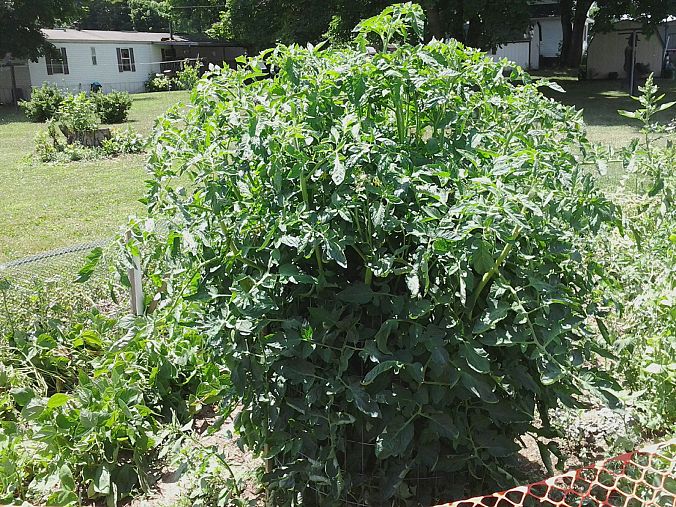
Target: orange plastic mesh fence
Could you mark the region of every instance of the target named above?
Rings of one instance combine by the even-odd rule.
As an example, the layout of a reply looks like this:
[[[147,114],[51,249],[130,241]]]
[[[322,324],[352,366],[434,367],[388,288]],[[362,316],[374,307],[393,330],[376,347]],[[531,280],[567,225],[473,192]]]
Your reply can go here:
[[[676,439],[668,442],[632,452],[532,484],[518,487],[502,492],[441,505],[435,507],[510,507],[533,506],[580,507],[604,507],[608,506],[635,507],[645,506],[676,507]]]

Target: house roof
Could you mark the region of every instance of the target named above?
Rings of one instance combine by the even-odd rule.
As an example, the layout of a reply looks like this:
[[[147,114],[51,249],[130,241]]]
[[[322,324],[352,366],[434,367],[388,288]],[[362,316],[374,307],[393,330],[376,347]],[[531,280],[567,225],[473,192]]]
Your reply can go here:
[[[147,32],[122,31],[83,30],[71,29],[46,29],[42,31],[49,42],[127,42],[156,43],[165,42],[171,40],[179,42],[190,42],[191,40],[183,36],[174,34],[172,40],[170,33],[166,32],[157,33]]]

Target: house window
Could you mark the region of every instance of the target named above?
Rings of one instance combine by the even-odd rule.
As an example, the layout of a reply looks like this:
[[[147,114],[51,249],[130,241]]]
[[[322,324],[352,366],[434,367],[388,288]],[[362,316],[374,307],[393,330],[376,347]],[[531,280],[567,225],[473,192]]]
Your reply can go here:
[[[59,74],[69,74],[68,62],[67,58],[66,49],[62,47],[48,52],[45,57],[46,59],[47,75]]]
[[[134,54],[133,48],[117,48],[118,68],[119,72],[123,72],[127,71],[136,72]]]
[[[97,60],[96,49],[95,47],[91,47],[91,55],[92,65],[95,66],[97,65]]]

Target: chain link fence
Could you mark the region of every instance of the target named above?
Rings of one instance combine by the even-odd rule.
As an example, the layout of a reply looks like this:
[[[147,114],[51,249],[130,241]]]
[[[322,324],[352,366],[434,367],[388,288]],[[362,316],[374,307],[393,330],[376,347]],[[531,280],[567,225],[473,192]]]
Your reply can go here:
[[[0,264],[0,331],[13,323],[30,322],[38,313],[49,315],[50,309],[59,307],[62,313],[74,313],[94,307],[109,314],[120,314],[129,309],[129,296],[116,285],[112,276],[111,266],[115,261],[117,253],[114,247],[116,243],[112,237],[59,248]],[[83,282],[77,282],[79,273],[85,264],[90,253],[99,247],[102,251],[101,259],[89,278]]]

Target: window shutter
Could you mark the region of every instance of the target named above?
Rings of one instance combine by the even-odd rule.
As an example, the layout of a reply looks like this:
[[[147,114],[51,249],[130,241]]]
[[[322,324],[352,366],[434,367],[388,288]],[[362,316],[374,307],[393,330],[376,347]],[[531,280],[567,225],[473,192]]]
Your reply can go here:
[[[121,52],[121,48],[117,48],[117,52],[118,68],[119,72],[123,72],[122,56]]]
[[[131,67],[131,71],[134,72],[136,71],[135,65],[134,52],[133,48],[129,48],[130,63]]]
[[[61,52],[63,67],[63,73],[65,74],[69,74],[68,61],[67,57],[66,48],[61,48]]]
[[[47,72],[48,75],[53,75],[53,69],[50,55],[46,53],[45,57]]]

